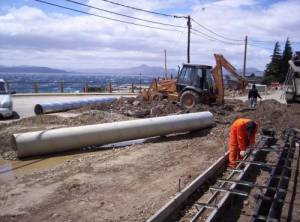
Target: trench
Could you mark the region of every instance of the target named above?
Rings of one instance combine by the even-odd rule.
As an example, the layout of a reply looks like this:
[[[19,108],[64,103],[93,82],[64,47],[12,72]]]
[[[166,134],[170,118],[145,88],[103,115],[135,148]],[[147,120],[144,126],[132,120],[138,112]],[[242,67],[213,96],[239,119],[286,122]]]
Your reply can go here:
[[[158,217],[153,218],[150,222],[159,221],[216,221],[221,222],[244,221],[258,222],[265,221],[280,221],[284,216],[290,220],[295,213],[294,205],[299,171],[299,158],[300,154],[299,145],[299,139],[291,128],[287,132],[283,132],[283,138],[274,137],[275,131],[267,131],[274,135],[263,135],[259,142],[238,165],[236,169],[226,169],[226,167],[221,167],[209,178],[178,207],[173,209],[167,218],[162,220]],[[291,194],[286,198],[287,193]],[[288,188],[292,186],[292,189]]]

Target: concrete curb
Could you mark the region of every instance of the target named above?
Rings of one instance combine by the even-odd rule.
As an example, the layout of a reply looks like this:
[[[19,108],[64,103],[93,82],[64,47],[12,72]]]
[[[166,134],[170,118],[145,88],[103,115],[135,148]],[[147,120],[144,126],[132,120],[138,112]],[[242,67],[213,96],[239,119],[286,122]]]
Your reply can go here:
[[[161,222],[165,221],[173,214],[176,209],[182,205],[182,203],[186,201],[190,196],[192,194],[212,176],[222,167],[227,163],[228,157],[229,152],[226,152],[225,155],[220,158],[212,165],[193,181],[192,182],[192,183],[179,193],[170,201],[163,207],[159,210],[151,217],[145,222]]]

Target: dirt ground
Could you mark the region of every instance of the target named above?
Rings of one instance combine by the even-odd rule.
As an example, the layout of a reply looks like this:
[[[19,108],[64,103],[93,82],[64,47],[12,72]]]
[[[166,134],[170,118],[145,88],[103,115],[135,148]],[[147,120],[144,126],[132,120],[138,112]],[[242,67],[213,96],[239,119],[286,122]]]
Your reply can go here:
[[[223,106],[215,106],[199,105],[192,110],[183,109],[180,105],[165,101],[154,104],[148,104],[138,99],[122,98],[114,103],[91,107],[59,114],[33,117],[17,120],[13,122],[0,124],[0,152],[1,158],[6,160],[17,159],[10,146],[10,137],[13,133],[80,125],[100,123],[140,118],[151,117],[207,110],[211,111],[215,116],[216,124],[215,128],[190,133],[151,138],[140,144],[111,149],[97,149],[75,155],[68,153],[62,155],[72,156],[62,163],[57,165],[18,174],[14,174],[13,170],[0,171],[0,221],[144,221],[148,218],[173,197],[178,191],[178,182],[180,178],[182,188],[188,184],[223,154],[229,132],[229,124],[237,118],[242,117],[254,118],[263,127],[273,126],[278,129],[282,129],[288,126],[300,127],[300,113],[299,104],[289,106],[270,100],[261,102],[256,110],[250,110],[243,102],[236,100],[228,100]],[[47,156],[43,159],[55,158]],[[8,177],[8,173],[14,176]]]

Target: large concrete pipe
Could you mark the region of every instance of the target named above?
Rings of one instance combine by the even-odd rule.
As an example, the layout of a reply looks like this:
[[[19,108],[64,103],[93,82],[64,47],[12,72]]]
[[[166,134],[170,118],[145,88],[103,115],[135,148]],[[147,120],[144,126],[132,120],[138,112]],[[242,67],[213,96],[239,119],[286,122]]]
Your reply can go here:
[[[92,105],[96,105],[98,104],[112,102],[118,98],[116,97],[105,97],[101,98],[89,99],[73,101],[63,102],[46,103],[42,104],[36,104],[34,110],[35,114],[38,115],[49,113],[64,111],[68,110],[75,109],[85,106]]]
[[[214,119],[212,113],[208,112],[200,112],[195,113],[167,116],[143,119],[117,122],[93,125],[55,129],[17,134],[14,134],[11,141],[13,149],[17,151],[18,157],[25,157],[37,155],[50,154],[96,145],[101,145],[123,141],[131,140],[169,134],[174,133],[191,131],[200,129],[210,127],[214,124]]]

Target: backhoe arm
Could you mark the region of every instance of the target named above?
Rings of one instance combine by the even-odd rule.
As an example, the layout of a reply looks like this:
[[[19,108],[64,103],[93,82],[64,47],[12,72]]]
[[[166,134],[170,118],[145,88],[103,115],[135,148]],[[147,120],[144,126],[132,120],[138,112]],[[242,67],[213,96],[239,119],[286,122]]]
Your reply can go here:
[[[240,82],[241,86],[242,90],[243,89],[247,86],[248,82],[247,80],[238,74],[234,66],[229,63],[223,56],[224,55],[219,54],[215,54],[215,59],[216,57],[220,58],[217,60],[221,62],[221,66],[223,67],[233,76]]]
[[[223,80],[222,67],[222,63],[220,59],[221,58],[215,55],[217,54],[214,54],[216,62],[216,64],[214,68],[212,70],[212,74],[214,79],[216,90],[216,102],[219,104],[223,104],[224,102],[224,85]]]
[[[233,76],[238,80],[240,84],[242,89],[245,89],[248,83],[248,81],[237,73],[235,67],[230,64],[221,54],[214,54],[215,59],[216,61],[216,65],[213,69],[212,72],[215,82],[217,91],[217,95],[216,97],[217,103],[222,104],[224,103],[224,86],[223,79],[222,68],[224,68]]]

